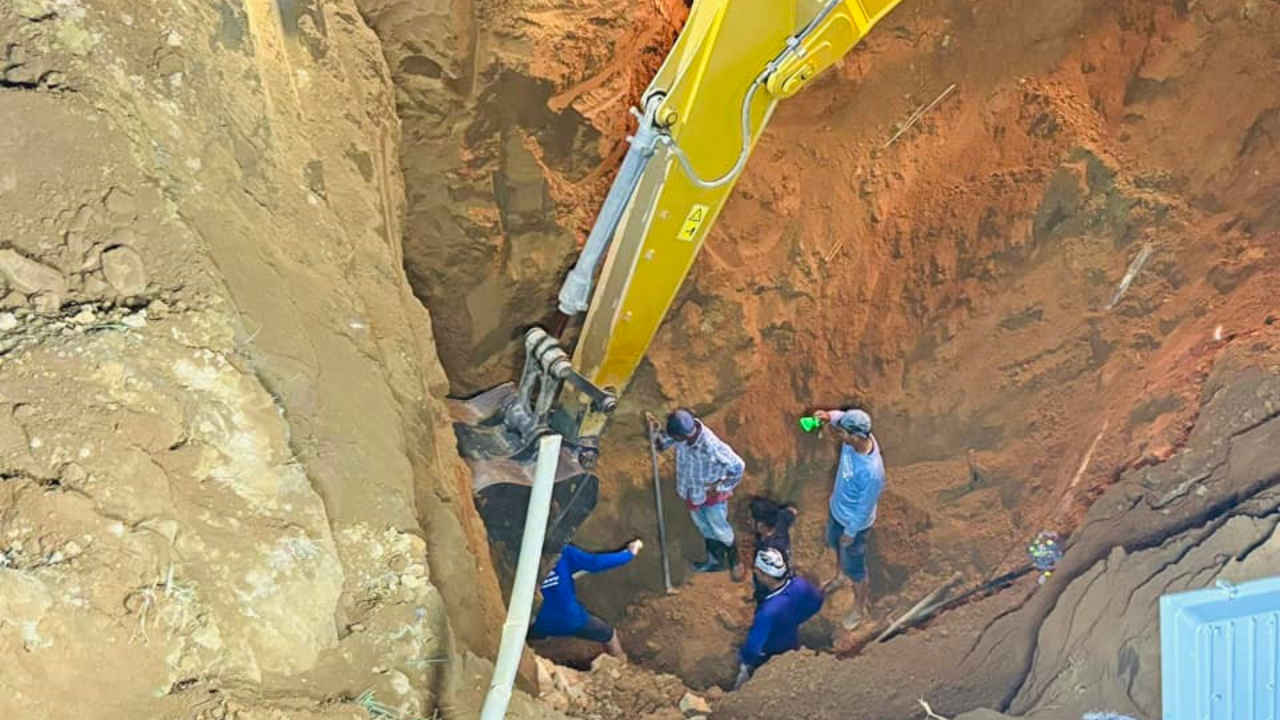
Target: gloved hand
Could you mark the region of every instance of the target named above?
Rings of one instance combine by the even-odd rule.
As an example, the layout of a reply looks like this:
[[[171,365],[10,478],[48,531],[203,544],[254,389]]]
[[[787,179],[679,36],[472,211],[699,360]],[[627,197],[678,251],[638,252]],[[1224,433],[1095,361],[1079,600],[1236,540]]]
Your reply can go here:
[[[637,556],[644,545],[643,541],[637,538],[631,541],[626,546],[633,556]]]

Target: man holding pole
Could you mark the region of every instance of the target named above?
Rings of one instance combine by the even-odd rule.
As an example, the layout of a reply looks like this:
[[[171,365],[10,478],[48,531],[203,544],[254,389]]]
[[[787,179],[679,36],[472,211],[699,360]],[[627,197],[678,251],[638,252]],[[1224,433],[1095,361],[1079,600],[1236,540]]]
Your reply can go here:
[[[704,538],[707,556],[705,562],[693,564],[694,572],[718,572],[728,569],[734,582],[743,578],[733,527],[729,522],[727,502],[743,477],[745,463],[735,451],[702,423],[690,410],[681,408],[668,415],[665,432],[661,432],[657,419],[651,414],[645,413],[646,422],[659,450],[675,447],[677,493],[685,502],[695,525]]]

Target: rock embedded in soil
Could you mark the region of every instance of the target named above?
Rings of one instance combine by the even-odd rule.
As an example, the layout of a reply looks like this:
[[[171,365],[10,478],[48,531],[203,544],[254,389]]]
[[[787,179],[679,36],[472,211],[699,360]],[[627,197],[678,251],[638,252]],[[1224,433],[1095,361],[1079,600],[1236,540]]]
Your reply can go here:
[[[711,709],[706,700],[692,693],[686,693],[681,699],[679,703],[680,710],[687,718],[691,718],[695,716],[704,716],[710,713]]]
[[[127,193],[118,188],[113,188],[104,199],[104,205],[109,214],[122,218],[130,218],[135,214],[136,205],[133,197]]]
[[[101,259],[103,272],[107,281],[114,290],[124,296],[135,296],[145,292],[147,281],[146,271],[140,254],[132,248],[124,245],[118,245],[104,250]]]
[[[42,292],[32,296],[31,303],[36,312],[40,314],[52,314],[56,312],[60,309],[61,305],[62,296],[52,292]]]
[[[67,293],[67,283],[61,272],[51,267],[30,259],[11,249],[0,250],[0,272],[4,273],[13,287],[24,294],[49,293],[55,296],[59,300]]]

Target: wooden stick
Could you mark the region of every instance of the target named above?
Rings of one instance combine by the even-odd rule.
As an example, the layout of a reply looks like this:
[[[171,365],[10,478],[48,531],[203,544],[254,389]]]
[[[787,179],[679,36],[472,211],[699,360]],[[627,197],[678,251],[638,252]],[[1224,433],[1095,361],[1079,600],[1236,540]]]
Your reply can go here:
[[[912,127],[926,114],[932,110],[954,91],[957,86],[954,82],[948,87],[936,98],[930,103],[920,108],[910,116],[905,124],[882,146],[881,150],[887,149],[890,146],[901,136]]]
[[[665,592],[669,595],[674,593],[670,574],[664,512],[662,503],[661,482],[659,466],[656,434],[653,428],[646,423],[646,428],[650,446],[650,451],[659,541],[664,588]]]
[[[875,642],[880,642],[892,635],[904,624],[915,618],[921,610],[933,603],[943,594],[963,579],[962,573],[956,572],[947,582],[930,593],[904,614],[896,620],[876,638]]]
[[[843,245],[843,240],[837,240],[832,247],[826,254],[824,257],[824,263],[829,264],[834,256],[839,253]]]
[[[922,697],[917,700],[918,702],[926,712],[927,717],[931,720],[949,720],[949,719],[935,713],[928,702]]]

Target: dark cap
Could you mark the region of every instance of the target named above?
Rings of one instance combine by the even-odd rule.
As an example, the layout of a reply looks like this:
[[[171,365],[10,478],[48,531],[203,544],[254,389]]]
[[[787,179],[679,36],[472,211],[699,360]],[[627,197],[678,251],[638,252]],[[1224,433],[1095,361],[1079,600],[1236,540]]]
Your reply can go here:
[[[697,427],[697,418],[691,411],[681,408],[668,415],[666,426],[666,433],[670,436],[676,438],[688,438],[695,434]]]

